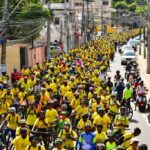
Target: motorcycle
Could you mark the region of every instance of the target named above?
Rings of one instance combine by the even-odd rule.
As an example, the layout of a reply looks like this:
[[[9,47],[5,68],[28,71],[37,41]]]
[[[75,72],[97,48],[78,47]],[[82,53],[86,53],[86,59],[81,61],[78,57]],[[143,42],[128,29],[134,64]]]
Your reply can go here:
[[[145,94],[141,95],[138,95],[137,101],[138,107],[140,112],[144,112],[146,109],[147,103],[147,99],[145,95]]]

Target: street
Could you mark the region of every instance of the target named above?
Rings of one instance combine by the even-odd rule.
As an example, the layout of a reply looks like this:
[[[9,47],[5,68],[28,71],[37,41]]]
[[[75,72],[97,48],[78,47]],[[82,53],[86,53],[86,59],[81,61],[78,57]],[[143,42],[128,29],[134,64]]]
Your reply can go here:
[[[150,146],[150,135],[149,137],[150,129],[150,124],[148,123],[147,114],[148,113],[140,113],[137,108],[136,112],[135,110],[133,116],[133,117],[129,127],[131,129],[127,132],[132,132],[135,127],[139,127],[140,128],[142,132],[140,136],[138,138],[142,144],[143,143],[144,143],[148,145],[149,148]],[[113,61],[110,65],[110,72],[108,72],[108,76],[109,74],[112,78],[112,81],[116,72],[116,70],[120,70],[120,72],[122,76],[123,77],[124,77],[125,69],[124,71],[124,66],[121,66],[121,56],[118,52],[117,54],[116,52],[114,62]],[[141,59],[138,59],[138,61],[140,60],[141,62]],[[133,105],[133,109],[134,111],[134,107]]]

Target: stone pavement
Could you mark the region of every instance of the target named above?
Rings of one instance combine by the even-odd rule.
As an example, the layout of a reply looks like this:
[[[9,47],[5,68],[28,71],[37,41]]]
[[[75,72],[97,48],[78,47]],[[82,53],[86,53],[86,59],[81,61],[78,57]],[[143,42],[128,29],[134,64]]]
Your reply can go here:
[[[150,97],[150,74],[148,74],[146,73],[147,65],[147,59],[144,59],[143,51],[143,47],[142,49],[142,53],[143,54],[139,55],[139,51],[137,52],[138,62],[140,70],[140,74],[143,81],[144,81],[145,85],[147,88],[148,90],[149,88],[148,97],[149,99]]]

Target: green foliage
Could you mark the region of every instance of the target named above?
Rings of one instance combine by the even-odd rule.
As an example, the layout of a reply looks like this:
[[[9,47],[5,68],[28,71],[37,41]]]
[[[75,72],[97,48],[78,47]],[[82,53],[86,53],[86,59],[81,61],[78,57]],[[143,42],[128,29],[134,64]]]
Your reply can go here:
[[[113,7],[115,7],[117,9],[126,9],[132,12],[138,13],[139,14],[144,13],[148,10],[146,9],[147,5],[147,0],[112,0]]]
[[[25,6],[23,8],[18,16],[19,19],[34,19],[44,17],[46,18],[50,16],[50,14],[48,10],[48,9],[42,7],[42,4],[38,3],[37,4],[33,3],[30,3]]]
[[[133,4],[129,5],[129,9],[131,12],[135,12],[137,5],[135,3],[131,3]]]
[[[135,0],[126,0],[127,5],[128,4],[131,4],[135,2]]]
[[[119,1],[121,2],[117,2],[115,5],[115,8],[118,9],[128,9],[128,5],[127,4],[125,1]]]
[[[46,18],[50,17],[50,13],[48,9],[43,7],[39,0],[23,0],[22,2],[17,8],[14,12],[9,19],[12,21],[9,24],[9,31],[8,36],[9,34],[10,39],[19,39],[23,37],[28,37],[31,35],[33,35],[33,37],[37,37],[35,36],[39,35],[40,30],[45,22],[45,19],[42,18]],[[20,0],[8,0],[9,4],[8,10],[9,14],[12,12]],[[0,0],[0,21],[2,18],[2,9],[4,0]]]

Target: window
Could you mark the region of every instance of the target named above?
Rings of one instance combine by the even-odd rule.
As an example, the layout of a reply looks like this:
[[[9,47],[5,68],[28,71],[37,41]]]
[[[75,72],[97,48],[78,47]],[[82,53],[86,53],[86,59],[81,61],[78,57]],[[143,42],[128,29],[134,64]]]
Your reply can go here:
[[[54,23],[55,25],[59,25],[60,24],[60,20],[57,16],[55,19],[54,17]]]
[[[103,0],[102,5],[108,5],[110,3],[108,1],[104,1]]]

